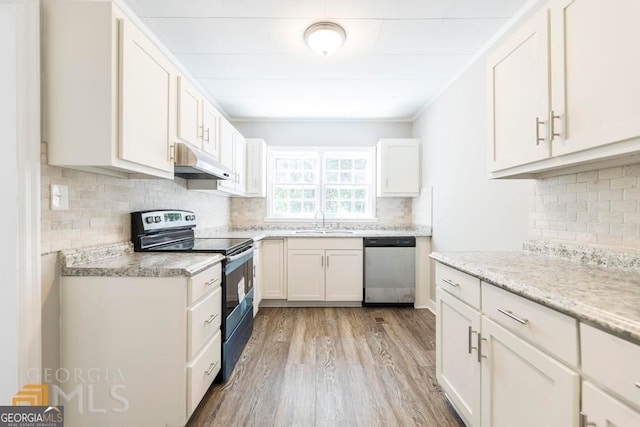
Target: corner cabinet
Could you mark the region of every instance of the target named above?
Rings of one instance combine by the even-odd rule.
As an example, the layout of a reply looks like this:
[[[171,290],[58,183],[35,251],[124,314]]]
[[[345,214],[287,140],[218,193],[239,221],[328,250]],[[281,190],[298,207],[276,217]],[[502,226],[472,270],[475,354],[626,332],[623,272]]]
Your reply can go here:
[[[218,263],[192,277],[62,277],[60,287],[60,368],[65,371],[83,373],[60,385],[66,395],[61,395],[59,404],[65,406],[65,418],[69,426],[106,426],[185,425],[221,369],[221,321],[222,311],[221,264]],[[86,376],[93,372],[100,377],[93,383],[87,383]]]
[[[173,143],[176,133],[177,78],[174,66],[158,47],[111,2],[48,2],[43,6],[42,21],[43,30],[44,120],[44,132],[48,147],[48,162],[52,165],[82,169],[122,176],[133,173],[165,178],[173,178]]]
[[[420,190],[420,166],[421,160],[419,139],[381,139],[377,145],[377,197],[415,197],[419,196]]]
[[[640,57],[634,54],[640,34],[637,20],[640,15],[640,3],[626,0],[603,2],[588,0],[550,0],[540,12],[497,48],[489,58],[488,66],[489,110],[489,171],[491,177],[529,178],[544,172],[547,176],[554,172],[605,161],[608,165],[638,162],[629,156],[640,153],[640,86],[636,81],[640,71]]]
[[[363,298],[363,246],[362,239],[356,238],[294,238],[288,240],[287,266],[287,280],[288,286],[287,301],[356,301],[361,302]]]

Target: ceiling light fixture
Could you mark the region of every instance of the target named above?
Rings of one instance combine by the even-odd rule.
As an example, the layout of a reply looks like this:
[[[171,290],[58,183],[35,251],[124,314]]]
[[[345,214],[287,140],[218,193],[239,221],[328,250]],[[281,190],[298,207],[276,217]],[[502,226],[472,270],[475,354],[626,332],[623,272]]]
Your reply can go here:
[[[316,54],[323,56],[327,56],[336,52],[343,44],[346,39],[346,33],[344,29],[337,24],[329,22],[320,22],[312,25],[306,29],[304,35],[307,44]]]

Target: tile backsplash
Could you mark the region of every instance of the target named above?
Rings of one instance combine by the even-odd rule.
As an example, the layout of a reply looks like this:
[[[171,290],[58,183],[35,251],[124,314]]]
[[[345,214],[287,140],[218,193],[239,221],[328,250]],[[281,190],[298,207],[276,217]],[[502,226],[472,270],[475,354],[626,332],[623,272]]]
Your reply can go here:
[[[238,229],[259,227],[269,228],[271,227],[280,228],[284,227],[288,224],[278,223],[269,223],[264,220],[267,211],[265,198],[233,198],[231,201],[231,211],[230,226]],[[378,222],[375,224],[377,228],[385,228],[408,227],[412,226],[412,198],[378,198],[376,201],[376,207]],[[353,222],[345,223],[340,226],[355,226]],[[290,224],[296,224],[294,221]]]
[[[229,222],[229,198],[186,189],[186,182],[178,177],[174,181],[163,179],[126,179],[47,165],[47,146],[44,142],[41,146],[41,237],[43,254],[64,249],[130,240],[130,211],[150,209],[167,209],[176,208],[196,211],[200,227],[207,228],[227,227]],[[69,190],[69,210],[51,210],[51,184],[67,185]]]
[[[640,223],[640,164],[636,164],[565,175],[536,180],[532,190],[529,220],[529,234],[531,238],[538,239],[560,240],[613,247],[622,247],[640,249],[639,227]]]

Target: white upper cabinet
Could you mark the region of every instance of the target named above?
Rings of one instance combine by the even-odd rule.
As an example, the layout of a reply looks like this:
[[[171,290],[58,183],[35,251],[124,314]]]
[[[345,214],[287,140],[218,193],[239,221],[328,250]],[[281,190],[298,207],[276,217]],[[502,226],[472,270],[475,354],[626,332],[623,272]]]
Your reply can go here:
[[[246,152],[247,156],[246,163],[246,191],[245,195],[249,197],[266,197],[266,142],[262,139],[248,139],[246,141]]]
[[[381,139],[377,146],[377,197],[414,197],[419,196],[420,188],[420,139]]]
[[[202,95],[189,81],[185,76],[178,76],[178,136],[181,140],[198,148],[202,148],[203,133],[202,114]]]
[[[246,145],[246,141],[242,135],[225,119],[221,117],[219,121],[220,161],[232,171],[230,179],[217,181],[217,189],[235,195],[244,195],[246,180],[245,175]]]
[[[553,88],[552,111],[558,118],[553,122],[557,135],[553,140],[553,155],[562,155],[630,139],[640,136],[640,84],[638,80],[640,73],[640,56],[637,51],[640,38],[640,2],[633,0],[611,0],[606,2],[595,0],[554,0],[552,4],[552,35],[557,38],[552,44],[552,82]]]
[[[46,2],[42,15],[43,37],[44,117],[48,146],[48,161],[51,165],[71,167],[124,176],[130,172],[165,178],[173,178],[173,144],[176,134],[176,72],[170,60],[129,20],[111,2]]]
[[[203,100],[202,125],[202,147],[203,151],[211,155],[216,159],[219,160],[220,150],[220,143],[218,133],[218,128],[221,116],[221,115],[207,100]]]
[[[488,82],[489,94],[489,121],[488,126],[489,148],[489,167],[491,171],[499,170],[548,158],[551,154],[546,134],[547,119],[550,103],[548,35],[549,27],[548,9],[544,9],[522,27],[489,58]]]
[[[594,0],[551,0],[542,11],[528,21],[493,52],[488,61],[489,134],[488,143],[490,177],[529,178],[543,172],[548,175],[590,163],[591,170],[604,160],[621,164],[632,162],[629,155],[640,153],[640,87],[637,80],[640,70],[640,56],[636,54],[640,31],[637,21],[640,16],[640,2],[629,0],[598,1]]]

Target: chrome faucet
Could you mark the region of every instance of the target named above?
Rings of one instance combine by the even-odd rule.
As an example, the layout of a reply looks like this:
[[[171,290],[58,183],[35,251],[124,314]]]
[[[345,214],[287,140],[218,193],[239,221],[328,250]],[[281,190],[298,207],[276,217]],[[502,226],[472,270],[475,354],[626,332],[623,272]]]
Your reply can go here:
[[[314,220],[317,219],[318,213],[322,214],[322,227],[324,230],[325,226],[325,213],[321,210],[317,210],[314,215]]]

